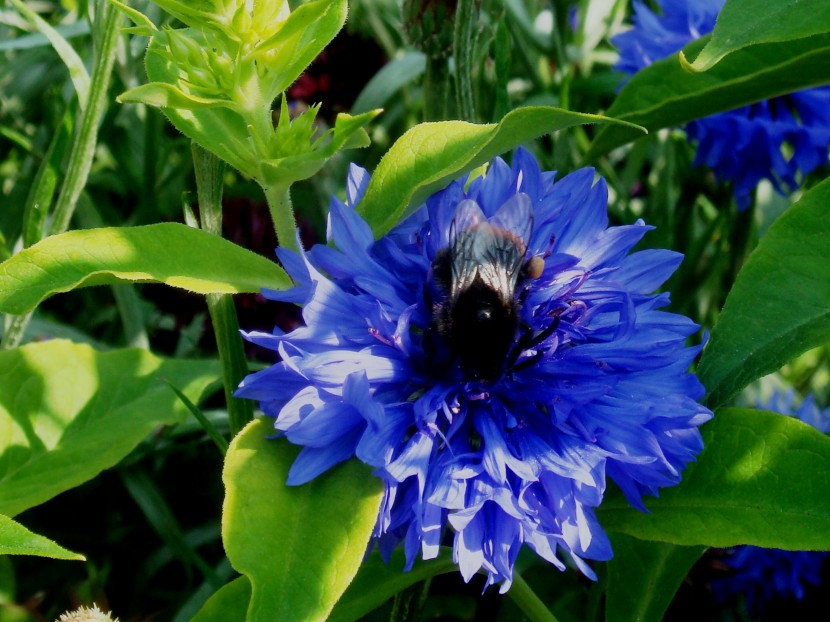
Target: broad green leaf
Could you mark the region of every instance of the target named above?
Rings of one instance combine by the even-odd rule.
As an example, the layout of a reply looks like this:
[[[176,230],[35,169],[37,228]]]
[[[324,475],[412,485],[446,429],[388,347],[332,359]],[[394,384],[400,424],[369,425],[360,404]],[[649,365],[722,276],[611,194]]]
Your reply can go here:
[[[283,620],[325,620],[357,572],[377,518],[383,487],[367,466],[355,460],[341,464],[307,484],[291,487],[285,485],[290,467],[299,451],[283,439],[268,439],[274,432],[267,419],[259,419],[249,424],[232,442],[226,458],[223,479],[226,489],[222,521],[223,540],[227,554],[234,568],[248,577],[252,586],[252,596],[248,611],[248,622]]]
[[[759,101],[830,82],[830,35],[821,35],[808,39],[751,46],[731,54],[705,73],[691,74],[683,69],[675,56],[658,61],[635,74],[621,91],[606,114],[644,127],[650,132],[681,124],[719,112],[730,110]],[[614,148],[639,138],[640,134],[625,126],[616,125],[601,128],[586,154],[586,161],[591,161]],[[705,38],[691,43],[683,49],[687,57],[695,56],[709,38]]]
[[[700,362],[698,374],[709,393],[709,405],[714,406],[722,404],[751,381],[778,369],[787,361],[812,348],[830,342],[830,196],[830,180],[826,180],[808,192],[773,223],[741,270],[728,296]]]
[[[608,589],[606,597],[606,622],[627,622],[633,620],[640,622],[660,622],[677,589],[694,564],[707,547],[687,547],[661,542],[645,541],[614,532],[610,533],[614,555],[608,564]]]
[[[15,314],[27,313],[49,296],[84,286],[116,283],[120,281],[159,282],[201,294],[259,292],[261,288],[283,288],[290,285],[290,279],[276,263],[212,234],[177,223],[164,223],[144,226],[77,230],[49,237],[0,264],[0,311]]]
[[[346,0],[312,0],[296,8],[283,23],[274,35],[257,45],[254,54],[267,70],[266,79],[267,83],[263,98],[270,101],[289,87],[334,38],[344,25],[348,9]]]
[[[11,2],[25,18],[33,24],[48,40],[67,68],[75,88],[81,110],[85,110],[89,97],[90,77],[82,60],[65,38],[20,0],[11,0]]]
[[[728,0],[720,12],[710,41],[688,68],[694,71],[706,71],[730,53],[755,44],[781,42],[804,38],[819,34],[830,32],[830,4],[825,0],[794,0],[778,2],[770,2],[766,0]]]
[[[98,352],[90,347],[61,340],[51,340],[0,352],[0,513],[11,516],[37,505],[96,476],[100,472],[115,465],[155,428],[180,422],[187,417],[187,410],[161,378],[177,386],[190,399],[196,402],[209,384],[217,380],[220,372],[217,362],[161,359],[144,350],[132,349]]]
[[[649,513],[642,513],[630,507],[621,494],[609,495],[598,509],[598,517],[604,528],[647,540],[653,540],[687,546],[709,546],[724,547],[745,544],[793,550],[830,550],[830,439],[812,427],[794,418],[763,411],[730,408],[719,410],[713,420],[703,426],[704,448],[696,462],[688,466],[679,485],[661,490],[660,497],[645,499]]]
[[[67,560],[85,560],[84,556],[65,549],[46,537],[33,533],[20,524],[4,515],[0,515],[0,555],[28,555]]]
[[[451,181],[496,156],[539,136],[577,125],[592,123],[619,123],[617,120],[595,115],[577,113],[550,107],[526,107],[512,111],[497,124],[475,124],[459,121],[423,123],[409,130],[393,145],[380,162],[357,209],[370,225],[376,236],[382,235],[419,206],[429,195],[445,186]]]
[[[376,550],[361,566],[354,580],[338,602],[328,618],[329,622],[352,622],[361,618],[406,588],[440,574],[457,571],[457,567],[453,561],[451,548],[443,548],[436,559],[425,561],[418,558],[410,571],[404,573],[405,559],[403,551],[400,547],[393,552],[389,565],[385,564]]]
[[[242,576],[225,585],[214,593],[191,620],[191,622],[248,622],[246,614],[251,598],[251,584],[247,577]]]

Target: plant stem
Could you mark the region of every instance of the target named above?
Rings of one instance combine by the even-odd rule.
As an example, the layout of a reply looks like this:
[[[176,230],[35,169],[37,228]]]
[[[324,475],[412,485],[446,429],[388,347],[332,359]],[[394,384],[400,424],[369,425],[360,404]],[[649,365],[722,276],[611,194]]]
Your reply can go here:
[[[253,417],[253,401],[234,397],[234,393],[239,384],[248,374],[248,369],[243,346],[239,331],[239,325],[232,297],[227,294],[210,294],[206,297],[209,312],[214,329],[223,375],[224,390],[228,411],[231,436],[235,436]]]
[[[108,92],[117,49],[117,43],[120,30],[120,11],[110,2],[103,0],[97,4],[96,14],[101,25],[101,36],[91,79],[89,98],[72,141],[64,183],[57,198],[53,219],[49,231],[49,235],[61,234],[67,230],[79,197],[86,184],[94,155],[99,125],[108,104]],[[34,312],[13,316],[7,321],[0,345],[0,350],[12,349],[20,344]],[[31,238],[31,229],[27,229],[27,240],[31,243],[38,241]],[[44,176],[43,183],[48,183],[48,176]]]
[[[290,194],[290,186],[272,185],[263,187],[276,232],[278,243],[282,248],[299,251],[299,246],[296,233],[297,225],[294,215]]]
[[[447,111],[447,101],[449,97],[449,78],[448,63],[445,57],[435,57],[427,56],[425,71],[423,81],[424,121],[438,121],[445,120]]]
[[[404,589],[396,594],[393,600],[392,610],[390,616],[390,622],[413,622],[420,619],[424,604],[428,595],[429,589],[431,582],[431,578],[427,578],[426,580],[419,582]]]
[[[459,0],[456,11],[453,44],[453,53],[455,60],[455,80],[456,98],[459,118],[471,122],[476,122],[472,84],[472,63],[475,26],[477,22],[477,13],[474,6],[475,0]]]
[[[528,618],[533,622],[557,622],[556,618],[548,608],[528,585],[520,575],[516,574],[511,587],[507,594]]]
[[[248,373],[248,369],[243,346],[239,331],[239,325],[232,297],[227,294],[209,294],[206,298],[218,348],[223,377],[223,384],[232,436],[236,435],[253,417],[253,402],[234,397],[234,393],[240,382]],[[202,229],[221,237],[222,231],[222,217],[221,200],[225,165],[218,157],[199,146],[194,142],[192,148]]]
[[[97,14],[102,26],[100,30],[103,34],[91,79],[90,94],[88,105],[82,113],[80,124],[70,152],[65,182],[60,191],[49,233],[51,235],[62,233],[67,230],[79,196],[87,181],[95,150],[99,125],[108,104],[108,93],[117,47],[117,43],[120,30],[120,12],[112,3],[104,1],[97,4]]]

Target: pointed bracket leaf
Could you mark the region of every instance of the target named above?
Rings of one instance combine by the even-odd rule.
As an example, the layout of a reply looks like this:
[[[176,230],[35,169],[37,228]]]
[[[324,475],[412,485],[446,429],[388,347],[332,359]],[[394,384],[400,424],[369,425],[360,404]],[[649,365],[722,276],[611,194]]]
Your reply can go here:
[[[699,72],[708,70],[729,54],[756,44],[784,42],[830,32],[830,4],[825,0],[799,0],[795,2],[768,2],[764,0],[728,0],[720,12],[710,40],[692,63],[688,62],[682,51],[679,60],[688,71]]]
[[[638,72],[623,88],[606,114],[645,127],[651,132],[667,127],[677,126],[702,117],[830,82],[830,34],[821,34],[811,38],[779,43],[760,44],[736,51],[704,73],[691,74],[682,68],[675,57],[660,60]],[[584,159],[589,163],[611,150],[641,137],[628,127],[615,125],[602,128],[595,137]],[[686,46],[683,51],[686,56],[693,57],[709,39],[705,37]]]
[[[5,515],[0,515],[0,555],[30,555],[56,559],[86,561],[84,556],[70,551],[58,545],[50,539],[32,532],[20,524]]]
[[[376,237],[381,236],[413,211],[432,193],[446,186],[450,181],[489,161],[494,157],[539,136],[577,125],[596,123],[624,124],[633,132],[645,130],[635,125],[607,117],[572,112],[556,108],[539,106],[520,108],[509,113],[497,124],[475,124],[459,121],[423,123],[411,129],[398,139],[381,161],[375,171],[357,210],[371,226]]]

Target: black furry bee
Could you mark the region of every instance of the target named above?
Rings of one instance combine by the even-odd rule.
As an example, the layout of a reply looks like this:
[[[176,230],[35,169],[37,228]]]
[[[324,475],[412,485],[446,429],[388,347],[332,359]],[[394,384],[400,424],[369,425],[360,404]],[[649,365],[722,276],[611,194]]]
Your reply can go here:
[[[528,278],[534,279],[540,276],[545,264],[540,256],[525,260],[527,244],[533,225],[533,212],[531,200],[527,195],[520,193],[510,199],[489,221],[474,200],[464,200],[458,205],[450,230],[449,246],[438,253],[433,263],[433,278],[438,289],[443,295],[442,301],[433,305],[433,328],[443,337],[453,360],[458,360],[466,378],[494,382],[503,372],[517,336],[521,303],[517,290]]]

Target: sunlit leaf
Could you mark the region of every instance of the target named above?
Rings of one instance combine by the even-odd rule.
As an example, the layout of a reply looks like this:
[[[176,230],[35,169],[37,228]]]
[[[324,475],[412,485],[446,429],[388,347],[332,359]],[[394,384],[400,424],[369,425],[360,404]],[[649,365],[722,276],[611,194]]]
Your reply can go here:
[[[382,235],[415,209],[430,195],[461,175],[505,152],[539,136],[577,125],[593,123],[618,123],[615,119],[594,115],[577,113],[550,107],[525,107],[510,112],[497,124],[475,124],[459,121],[425,123],[415,126],[398,139],[383,158],[376,169],[357,209],[371,226],[376,236]]]
[[[94,477],[103,470],[115,465],[155,428],[180,422],[188,416],[187,410],[162,378],[175,385],[193,401],[197,401],[208,385],[216,381],[220,374],[218,363],[211,361],[192,361],[158,358],[145,350],[129,349],[99,352],[90,347],[60,340],[29,344],[0,354],[0,513],[14,516]]]
[[[28,555],[68,560],[85,560],[84,556],[65,549],[46,537],[33,533],[20,524],[4,515],[0,515],[0,555]]]
[[[782,42],[809,37],[819,34],[830,32],[830,4],[825,0],[802,0],[786,2],[769,2],[765,0],[727,0],[720,12],[710,40],[706,46],[688,67],[695,71],[706,71],[729,54],[755,44],[764,43]]]
[[[378,515],[382,486],[369,467],[355,460],[339,465],[310,483],[294,487],[285,486],[290,467],[299,450],[283,439],[267,439],[273,432],[268,420],[260,419],[251,423],[234,439],[226,456],[223,478],[226,488],[222,522],[223,541],[229,558],[235,569],[247,576],[253,588],[247,618],[249,622],[281,620],[325,620],[358,570]]]
[[[264,287],[279,289],[290,285],[290,279],[276,263],[212,234],[176,223],[164,223],[137,227],[123,227],[77,230],[49,237],[11,257],[0,265],[0,311],[17,314],[29,311],[50,295],[89,285],[111,284],[122,281],[159,282],[201,294],[222,293],[258,292]]]
[[[713,420],[703,426],[705,447],[697,461],[688,466],[679,485],[661,490],[660,497],[645,499],[649,514],[632,509],[620,494],[608,495],[597,512],[601,524],[610,531],[618,531],[638,538],[689,546],[697,545],[723,547],[746,544],[792,550],[830,550],[830,437],[794,418],[763,411],[730,408],[718,410]]]
[[[236,108],[235,102],[225,99],[209,98],[201,97],[185,92],[173,85],[155,82],[133,88],[120,95],[115,99],[120,103],[140,103],[163,108],[169,107],[186,110],[197,110],[221,107],[232,109]]]

